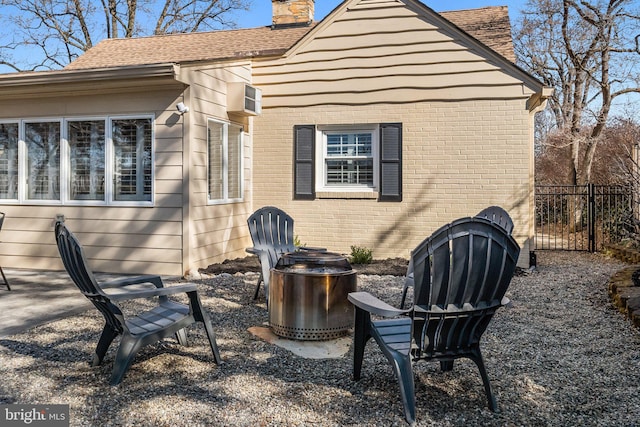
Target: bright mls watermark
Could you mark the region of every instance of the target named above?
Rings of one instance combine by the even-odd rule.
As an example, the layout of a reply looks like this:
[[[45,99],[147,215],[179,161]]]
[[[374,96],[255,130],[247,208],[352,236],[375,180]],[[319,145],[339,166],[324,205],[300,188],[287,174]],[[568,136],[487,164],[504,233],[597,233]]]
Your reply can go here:
[[[5,427],[21,426],[64,427],[69,427],[69,405],[30,405],[10,404],[8,405],[0,405],[0,426]]]

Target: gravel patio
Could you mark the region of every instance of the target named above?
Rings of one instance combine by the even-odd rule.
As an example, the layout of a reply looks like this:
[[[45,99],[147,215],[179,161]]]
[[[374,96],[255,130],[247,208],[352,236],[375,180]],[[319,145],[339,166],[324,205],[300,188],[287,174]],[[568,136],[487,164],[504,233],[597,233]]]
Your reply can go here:
[[[215,366],[202,329],[190,329],[191,346],[184,348],[172,340],[142,349],[121,384],[111,388],[108,383],[116,348],[113,344],[102,366],[95,368],[88,366],[103,324],[100,314],[93,309],[0,339],[0,404],[70,404],[71,426],[406,426],[397,384],[390,367],[373,341],[367,345],[361,381],[351,381],[351,351],[337,359],[306,359],[262,340],[248,332],[249,327],[263,326],[268,319],[264,299],[252,300],[257,273],[219,275],[199,282],[202,301],[211,314],[224,364]],[[514,306],[499,311],[484,336],[482,350],[501,412],[489,412],[477,367],[469,360],[460,360],[452,372],[440,373],[438,363],[415,363],[418,426],[640,426],[640,332],[612,307],[607,296],[607,279],[625,264],[596,254],[559,252],[538,252],[538,270],[515,277],[507,294]],[[398,306],[404,278],[393,276],[359,275],[358,286]]]

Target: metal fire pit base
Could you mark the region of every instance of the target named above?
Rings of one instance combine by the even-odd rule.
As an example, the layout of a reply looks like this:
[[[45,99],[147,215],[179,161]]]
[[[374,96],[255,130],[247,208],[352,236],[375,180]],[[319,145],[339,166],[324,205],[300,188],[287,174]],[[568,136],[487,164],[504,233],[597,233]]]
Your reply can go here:
[[[348,302],[347,295],[357,290],[356,272],[352,270],[317,273],[304,270],[288,269],[283,270],[272,269],[269,290],[269,322],[273,332],[279,336],[292,339],[315,341],[335,339],[346,335],[353,326],[354,314],[354,307]]]

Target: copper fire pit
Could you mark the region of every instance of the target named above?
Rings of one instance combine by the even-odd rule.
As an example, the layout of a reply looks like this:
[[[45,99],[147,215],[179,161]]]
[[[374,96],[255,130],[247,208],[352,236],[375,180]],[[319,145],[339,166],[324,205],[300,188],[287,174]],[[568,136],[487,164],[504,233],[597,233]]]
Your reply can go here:
[[[271,271],[269,290],[269,321],[273,332],[282,337],[300,340],[327,340],[346,335],[353,324],[354,309],[347,299],[348,293],[356,291],[357,284],[356,273],[344,256],[335,253],[304,250],[283,255],[275,267]]]

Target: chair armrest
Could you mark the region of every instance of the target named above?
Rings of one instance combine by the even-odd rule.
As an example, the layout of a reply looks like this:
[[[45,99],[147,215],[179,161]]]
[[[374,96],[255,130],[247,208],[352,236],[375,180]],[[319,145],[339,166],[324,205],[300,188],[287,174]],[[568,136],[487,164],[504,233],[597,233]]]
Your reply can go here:
[[[262,251],[261,250],[254,248],[247,248],[244,250],[248,253],[255,255],[260,255],[258,254]]]
[[[464,304],[461,308],[453,304],[449,304],[445,309],[437,305],[432,305],[430,309],[423,306],[418,306],[414,307],[414,313],[420,313],[436,315],[445,315],[466,314],[472,312],[479,312],[492,309],[497,309],[504,304],[496,300],[488,302],[482,302],[474,306],[468,303]]]
[[[197,285],[192,283],[178,285],[167,287],[151,289],[135,289],[133,290],[120,287],[114,292],[105,292],[109,298],[115,301],[154,297],[156,296],[161,297],[181,293],[187,293],[197,291]]]
[[[405,281],[404,286],[405,288],[410,287],[414,287],[415,285],[414,274],[412,270],[409,274],[409,271],[405,277]]]
[[[412,309],[398,309],[373,296],[367,292],[353,292],[348,294],[348,299],[352,304],[358,308],[373,314],[385,317],[393,317],[402,315],[410,312]]]
[[[105,289],[115,288],[120,287],[141,284],[145,283],[152,284],[157,288],[163,288],[163,283],[161,277],[157,275],[142,275],[144,276],[125,277],[115,280],[103,283],[100,284],[100,288]]]

